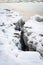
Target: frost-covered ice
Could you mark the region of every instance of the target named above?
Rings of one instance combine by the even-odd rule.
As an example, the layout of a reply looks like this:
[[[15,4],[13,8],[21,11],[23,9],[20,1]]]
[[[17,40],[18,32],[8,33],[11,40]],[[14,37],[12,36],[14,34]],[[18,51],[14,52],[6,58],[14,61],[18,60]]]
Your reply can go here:
[[[20,45],[21,47],[20,43],[19,39],[20,41],[20,37],[21,31],[15,30],[15,27],[17,23],[21,20],[23,19],[21,18],[23,17],[19,16],[20,15],[12,10],[6,9],[0,9],[0,65],[25,65],[23,64],[28,65],[33,65],[31,64],[35,65],[38,64],[39,65],[43,65],[43,62],[41,58],[40,60],[41,57],[39,53],[37,52],[25,52],[18,49],[19,48],[21,48]],[[37,24],[37,23],[36,22],[36,24]],[[39,23],[38,22],[38,24],[39,24]],[[42,23],[41,22],[41,24],[42,24]],[[31,36],[32,36],[32,35],[31,34]],[[17,46],[18,46],[18,47],[17,48]],[[38,48],[38,47],[37,46],[37,48]]]

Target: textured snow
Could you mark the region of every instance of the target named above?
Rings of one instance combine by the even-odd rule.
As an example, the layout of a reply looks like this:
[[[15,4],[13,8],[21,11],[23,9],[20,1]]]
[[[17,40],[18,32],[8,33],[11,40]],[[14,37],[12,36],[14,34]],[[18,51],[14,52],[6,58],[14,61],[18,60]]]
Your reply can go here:
[[[27,21],[25,25],[23,26],[27,27],[31,27],[32,28],[31,31],[39,34],[43,34],[43,29],[42,31],[43,27],[43,21],[39,22],[38,23],[35,19],[37,16],[43,18],[43,17],[37,15],[32,17],[31,18],[31,19]]]
[[[39,52],[43,55],[43,16],[37,15],[33,16],[30,18],[31,19],[27,21],[24,26],[26,30],[27,31],[23,34],[28,38],[27,44],[29,45],[27,46],[32,45],[32,48]],[[37,22],[37,20],[38,20],[38,21]],[[25,38],[24,39],[25,41]]]
[[[21,38],[19,38],[21,31],[19,31],[15,30],[15,25],[13,25],[13,23],[17,23],[20,19],[21,21],[21,18],[23,17],[19,16],[19,14],[12,11],[7,11],[9,10],[6,11],[5,9],[3,10],[4,9],[0,10],[0,65],[25,65],[23,64],[28,65],[33,65],[31,64],[36,65],[36,64],[39,65],[43,65],[43,60],[41,58],[40,54],[37,52],[25,52],[17,49],[20,48],[21,45],[20,44],[19,39]],[[17,48],[16,44],[19,43],[18,47]],[[34,23],[36,26],[37,24],[36,22],[36,24]],[[31,25],[30,22],[29,24]],[[38,24],[40,25],[39,22]],[[32,22],[31,21],[31,23],[32,23]],[[42,26],[42,23],[41,24]],[[27,24],[26,23],[26,25],[27,25]],[[14,36],[14,34],[15,34],[15,35]],[[17,34],[19,35],[16,35]]]

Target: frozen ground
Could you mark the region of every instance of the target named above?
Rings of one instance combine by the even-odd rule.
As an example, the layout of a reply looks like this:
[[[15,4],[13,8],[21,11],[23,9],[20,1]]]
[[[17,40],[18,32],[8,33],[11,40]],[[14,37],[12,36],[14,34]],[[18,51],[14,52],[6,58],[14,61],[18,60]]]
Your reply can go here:
[[[20,44],[19,39],[21,39],[19,38],[21,31],[17,31],[15,30],[15,25],[14,24],[16,24],[19,20],[21,20],[22,17],[18,15],[20,15],[12,10],[9,10],[9,9],[0,9],[0,65],[24,65],[25,64],[25,65],[43,65],[43,60],[38,52],[33,52],[32,51],[30,52],[29,51],[28,52],[26,51],[25,53],[24,51],[18,50],[19,47],[20,47],[20,45],[17,47],[16,43],[19,43]],[[15,23],[13,24],[13,23]],[[16,34],[14,35],[14,34]]]

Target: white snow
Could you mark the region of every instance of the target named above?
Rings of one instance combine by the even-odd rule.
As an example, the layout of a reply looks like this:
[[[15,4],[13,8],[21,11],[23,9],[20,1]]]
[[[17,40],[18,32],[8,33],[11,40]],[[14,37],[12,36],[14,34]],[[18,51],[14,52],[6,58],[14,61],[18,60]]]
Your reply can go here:
[[[33,16],[30,18],[30,20],[27,21],[24,26],[27,32],[26,31],[24,35],[27,36],[28,39],[28,42],[27,43],[28,43],[28,45],[32,45],[32,47],[38,51],[43,55],[43,20],[42,19],[43,19],[43,16],[40,16],[40,15],[35,15],[35,16]],[[36,20],[36,18],[38,18],[39,17],[39,19],[38,19],[39,21]],[[30,35],[27,34],[32,33]],[[31,41],[33,42],[31,43]],[[42,34],[40,35],[40,34]],[[39,19],[40,19],[40,20]],[[42,36],[41,35],[42,35]]]
[[[20,31],[17,31],[14,29],[15,28],[15,25],[13,25],[13,23],[17,23],[19,20],[21,20],[22,17],[17,14],[14,13],[14,14],[13,13],[11,14],[11,12],[8,12],[4,10],[0,10],[1,13],[0,13],[0,65],[43,65],[43,62],[42,59],[40,59],[41,57],[40,54],[38,52],[24,52],[24,51],[18,50],[18,47],[20,47],[20,45],[18,45],[18,47],[16,46],[16,43],[21,43],[19,42],[19,38],[15,37],[14,33],[18,33],[20,35],[21,32]],[[31,22],[31,19],[29,25],[31,25],[32,24],[33,27],[32,28],[33,28],[33,31],[35,28],[33,28],[34,26],[33,26],[33,23]],[[37,23],[35,24],[35,22],[34,22],[34,25],[36,25],[39,24],[39,27],[40,27],[40,23]],[[41,26],[42,26],[42,23],[41,23]],[[3,25],[3,23],[5,24]],[[11,25],[12,24],[12,26]],[[10,14],[9,13],[10,13]],[[10,16],[10,17],[9,16]],[[30,23],[31,23],[31,24]],[[26,24],[27,25],[27,24]],[[37,27],[36,27],[37,28]],[[42,28],[42,27],[41,27]]]
[[[43,22],[38,22],[34,20],[29,20],[29,22],[28,20],[24,26],[26,27],[30,27],[33,28],[29,30],[32,32],[34,32],[39,34],[43,34],[43,29],[42,31],[43,27]]]

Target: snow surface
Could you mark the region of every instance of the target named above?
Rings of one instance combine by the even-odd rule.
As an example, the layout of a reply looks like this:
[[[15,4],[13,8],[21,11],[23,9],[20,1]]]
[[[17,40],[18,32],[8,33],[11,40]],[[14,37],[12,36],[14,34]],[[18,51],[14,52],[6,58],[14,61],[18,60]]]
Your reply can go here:
[[[14,28],[15,28],[15,25],[13,25],[13,23],[17,23],[18,21],[21,20],[21,16],[18,15],[18,13],[15,14],[15,12],[13,12],[12,10],[10,11],[7,10],[7,11],[5,9],[4,10],[3,9],[0,10],[0,65],[24,65],[25,64],[25,65],[43,65],[43,60],[41,58],[40,54],[38,52],[28,52],[26,51],[25,53],[24,51],[18,50],[18,47],[20,47],[20,45],[18,45],[18,47],[16,46],[16,43],[19,43],[20,44],[19,40],[20,39],[19,37],[21,32],[20,31],[16,31]],[[16,35],[18,33],[19,35]],[[41,23],[41,24],[43,24]],[[37,23],[36,23],[37,24]],[[39,24],[39,23],[38,23]],[[16,34],[15,33],[16,33]],[[15,35],[14,35],[15,34]],[[17,37],[16,36],[17,36]]]
[[[27,27],[31,27],[32,28],[31,31],[39,34],[43,34],[43,29],[42,31],[43,27],[43,21],[39,22],[38,23],[35,19],[36,17],[40,17],[43,18],[43,16],[36,15],[36,16],[31,17],[31,19],[27,21],[25,25],[23,26]]]
[[[24,26],[26,30],[27,31],[23,34],[28,38],[28,43],[27,41],[28,46],[31,45],[32,45],[32,48],[35,49],[43,55],[43,16],[37,15],[33,16],[32,16],[30,20],[27,21]],[[38,20],[38,21],[37,22],[37,20]],[[24,40],[25,40],[25,39],[24,38]]]

